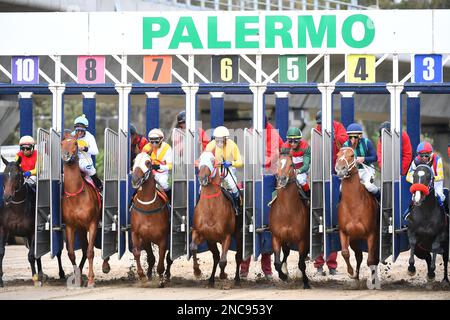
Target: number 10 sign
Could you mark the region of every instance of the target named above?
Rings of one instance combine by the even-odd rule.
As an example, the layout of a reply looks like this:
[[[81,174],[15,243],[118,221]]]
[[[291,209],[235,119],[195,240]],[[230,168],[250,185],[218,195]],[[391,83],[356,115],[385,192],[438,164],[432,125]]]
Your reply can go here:
[[[12,58],[11,63],[12,77],[12,81],[11,79],[12,84],[39,84],[39,58],[36,56],[16,56]]]

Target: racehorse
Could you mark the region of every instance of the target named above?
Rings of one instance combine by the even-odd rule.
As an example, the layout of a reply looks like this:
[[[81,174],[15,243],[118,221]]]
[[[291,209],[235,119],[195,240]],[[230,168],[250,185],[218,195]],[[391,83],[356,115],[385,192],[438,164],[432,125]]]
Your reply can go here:
[[[200,157],[198,177],[201,187],[200,198],[194,210],[192,240],[190,247],[193,254],[193,263],[194,273],[197,277],[201,275],[196,255],[198,245],[206,240],[209,249],[212,253],[214,262],[212,271],[209,281],[210,287],[214,286],[217,263],[221,268],[220,279],[227,279],[225,268],[227,264],[227,253],[230,247],[233,234],[236,240],[237,250],[235,257],[236,264],[235,285],[240,285],[239,269],[242,258],[242,216],[237,216],[231,198],[227,198],[220,185],[221,181],[219,170],[219,164],[215,163],[215,156],[210,152],[203,152]],[[222,255],[220,256],[217,245],[218,241],[222,246]]]
[[[153,173],[151,158],[147,153],[140,153],[135,157],[132,175],[132,186],[137,189],[137,193],[133,198],[133,202],[130,210],[131,214],[131,228],[133,248],[132,251],[137,264],[138,275],[141,280],[145,279],[144,273],[140,263],[141,250],[144,249],[147,253],[148,270],[147,275],[148,279],[151,280],[153,267],[155,263],[155,259],[152,248],[152,243],[158,244],[159,250],[159,258],[157,268],[160,280],[159,286],[164,288],[165,280],[170,280],[170,268],[172,263],[168,249],[168,240],[170,227],[169,220],[169,210],[167,204],[168,200],[165,194],[157,190],[156,183]],[[167,250],[166,263],[167,261],[167,267],[164,280],[164,256]]]
[[[274,265],[279,275],[280,279],[287,281],[288,278],[287,273],[286,261],[289,254],[289,246],[294,245],[298,248],[299,256],[298,266],[303,275],[303,281],[304,289],[310,289],[309,280],[306,273],[306,267],[305,260],[309,251],[309,209],[303,200],[299,199],[298,188],[296,181],[296,176],[292,159],[289,153],[283,151],[281,154],[277,164],[277,199],[272,203],[269,215],[269,227],[272,234],[272,246],[275,257]],[[280,261],[280,250],[282,247],[284,255],[283,261]]]
[[[28,185],[24,183],[23,172],[20,166],[20,160],[8,162],[3,156],[2,160],[6,166],[4,173],[4,193],[3,198],[4,204],[0,208],[0,287],[4,287],[2,278],[3,274],[2,262],[5,252],[5,248],[6,242],[9,236],[17,236],[26,238],[29,250],[28,254],[28,258],[32,271],[32,277],[33,281],[36,286],[42,284],[46,277],[43,272],[40,258],[36,259],[34,254],[35,240],[35,205],[36,197],[35,193]],[[61,262],[61,251],[57,255],[60,279],[65,279],[65,274]],[[35,262],[39,273],[36,274]]]
[[[94,256],[94,245],[102,210],[100,197],[93,184],[88,183],[83,177],[80,170],[78,160],[78,147],[77,140],[70,133],[66,132],[61,143],[61,155],[63,163],[64,177],[64,195],[62,201],[62,208],[63,218],[65,225],[68,256],[73,266],[76,283],[81,283],[81,273],[87,257],[89,264],[88,283],[88,287],[92,287],[95,285],[94,280],[93,262]],[[76,258],[74,250],[75,240],[75,231],[81,244],[82,254],[82,258],[78,268],[76,265]],[[104,273],[110,272],[109,258],[103,260],[102,269]]]
[[[367,240],[368,254],[367,264],[371,271],[371,280],[367,280],[367,285],[369,289],[381,289],[377,272],[377,266],[379,262],[378,248],[379,238],[379,206],[372,194],[368,192],[360,180],[358,172],[354,149],[351,147],[342,147],[338,153],[335,168],[336,173],[341,180],[341,192],[342,196],[338,206],[338,220],[340,241],[342,250],[342,255],[347,265],[347,271],[350,277],[358,281],[359,277],[360,266],[363,258],[362,251],[358,243],[359,240]],[[350,262],[349,244],[355,252],[356,260],[356,276]]]
[[[414,255],[421,259],[426,260],[428,272],[427,275],[429,280],[435,279],[435,265],[437,253],[441,253],[444,261],[444,277],[443,281],[449,282],[447,270],[449,253],[449,246],[448,221],[441,209],[435,194],[433,185],[434,179],[434,175],[430,167],[425,164],[417,165],[417,167],[413,174],[413,183],[410,188],[410,191],[413,195],[412,199],[413,203],[410,213],[408,217],[409,223],[407,231],[410,245],[410,255],[408,271],[410,275],[415,275]],[[432,259],[430,252],[432,252]]]

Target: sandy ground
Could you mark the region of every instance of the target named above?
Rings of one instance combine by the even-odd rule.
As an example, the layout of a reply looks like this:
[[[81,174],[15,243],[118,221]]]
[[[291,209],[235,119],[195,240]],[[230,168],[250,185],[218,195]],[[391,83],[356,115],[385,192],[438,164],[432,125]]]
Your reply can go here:
[[[153,281],[142,282],[136,279],[136,264],[131,253],[127,252],[119,261],[115,255],[110,260],[112,271],[107,274],[102,274],[101,267],[100,251],[96,249],[96,256],[94,260],[96,279],[96,288],[84,288],[68,289],[65,280],[58,280],[57,260],[47,255],[42,258],[44,271],[50,278],[40,287],[34,287],[31,278],[31,269],[27,260],[27,249],[23,246],[7,246],[3,264],[5,287],[0,289],[0,299],[89,299],[150,299],[201,300],[206,299],[219,300],[306,299],[383,300],[405,300],[414,299],[437,300],[450,300],[450,285],[441,282],[443,275],[443,265],[441,256],[438,257],[436,268],[436,281],[428,282],[426,278],[426,263],[421,260],[416,260],[417,274],[411,277],[406,272],[409,253],[402,253],[393,265],[389,259],[387,265],[379,265],[379,273],[383,290],[367,290],[366,280],[369,275],[369,269],[365,263],[367,257],[365,253],[361,271],[361,279],[358,283],[347,277],[345,263],[339,253],[338,258],[338,275],[317,276],[312,262],[307,262],[307,273],[310,278],[312,290],[304,290],[297,266],[298,252],[292,252],[288,260],[289,282],[281,282],[275,272],[272,280],[267,280],[263,277],[259,262],[252,261],[248,278],[242,282],[241,287],[234,287],[233,279],[235,267],[234,252],[229,253],[227,269],[228,280],[218,280],[219,268],[217,274],[215,288],[209,288],[207,282],[212,266],[212,258],[209,252],[200,254],[200,265],[203,272],[201,279],[195,279],[192,270],[192,260],[188,261],[183,257],[175,260],[172,266],[172,280],[161,290],[155,276]],[[68,276],[73,272],[66,250],[63,254],[63,266]],[[81,252],[77,252],[77,261],[80,261]],[[140,259],[145,262],[145,253]],[[87,273],[87,263],[83,272]],[[147,268],[146,261],[143,265]]]

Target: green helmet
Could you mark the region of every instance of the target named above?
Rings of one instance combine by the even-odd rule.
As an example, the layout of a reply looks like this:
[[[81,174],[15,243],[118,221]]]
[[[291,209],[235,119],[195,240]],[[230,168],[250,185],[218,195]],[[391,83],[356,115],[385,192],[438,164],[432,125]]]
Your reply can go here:
[[[287,132],[287,134],[286,136],[290,138],[302,138],[302,133],[300,129],[296,127],[290,127]]]

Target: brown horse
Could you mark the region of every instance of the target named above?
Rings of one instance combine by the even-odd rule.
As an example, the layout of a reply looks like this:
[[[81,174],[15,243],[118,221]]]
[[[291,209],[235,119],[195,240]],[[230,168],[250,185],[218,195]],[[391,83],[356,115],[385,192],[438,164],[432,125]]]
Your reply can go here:
[[[1,157],[6,167],[4,173],[4,185],[3,183],[4,192],[3,196],[4,206],[0,202],[0,287],[4,286],[2,278],[3,274],[3,270],[2,263],[5,252],[5,247],[8,237],[13,236],[26,237],[28,249],[29,247],[28,258],[32,272],[32,278],[35,286],[40,286],[47,276],[42,272],[41,258],[35,258],[34,250],[35,246],[35,207],[36,195],[34,190],[24,182],[23,172],[20,165],[21,158],[17,161],[8,162],[5,158]],[[57,255],[60,279],[65,279],[65,274],[61,264],[61,250]],[[35,264],[38,270],[36,274]]]
[[[155,263],[155,259],[152,248],[152,243],[158,244],[159,250],[159,257],[157,270],[160,280],[159,286],[164,288],[165,280],[170,280],[170,269],[172,262],[168,249],[168,240],[170,227],[169,220],[169,210],[167,204],[168,200],[166,195],[158,191],[156,185],[156,181],[152,172],[153,170],[150,156],[146,153],[139,153],[134,160],[132,179],[133,188],[138,189],[133,201],[131,208],[131,228],[133,248],[132,251],[137,264],[137,271],[140,279],[144,281],[145,275],[140,263],[141,250],[144,249],[147,253],[148,270],[146,275],[150,281],[152,277],[152,270]],[[167,268],[164,279],[163,274],[165,270],[164,263],[164,256],[167,250]]]
[[[77,140],[69,133],[65,133],[64,138],[61,143],[61,147],[64,175],[64,195],[62,201],[62,206],[63,218],[65,225],[68,255],[74,269],[74,274],[77,279],[74,283],[81,283],[81,273],[87,257],[89,263],[88,287],[94,287],[94,273],[93,269],[94,249],[94,245],[102,209],[97,197],[97,192],[93,186],[85,181],[81,173],[78,162],[78,147]],[[83,255],[79,267],[76,266],[76,259],[74,249],[75,233],[76,231],[80,242]],[[104,273],[108,273],[110,269],[108,258],[104,260],[102,268]]]
[[[221,180],[218,166],[215,162],[214,155],[210,152],[203,152],[200,158],[198,177],[201,188],[200,198],[194,210],[192,237],[192,241],[190,247],[193,254],[194,273],[197,277],[201,275],[196,255],[198,245],[206,240],[209,249],[212,253],[214,262],[212,271],[209,281],[210,286],[214,286],[217,263],[221,268],[220,279],[226,279],[227,275],[225,269],[227,262],[227,253],[231,244],[232,237],[234,234],[237,245],[237,251],[235,257],[236,264],[235,285],[240,285],[239,269],[242,258],[242,219],[237,218],[233,205],[230,200],[226,198],[220,186]],[[222,246],[222,255],[220,256],[217,245],[218,241]]]
[[[380,289],[380,285],[377,273],[377,266],[379,262],[378,250],[379,236],[379,206],[374,197],[364,186],[360,181],[357,166],[354,149],[350,147],[342,147],[337,155],[337,159],[335,169],[339,178],[342,179],[341,188],[342,197],[338,206],[338,217],[339,233],[342,253],[347,265],[347,270],[350,277],[358,280],[360,267],[363,258],[362,251],[358,243],[359,240],[367,240],[368,254],[367,264],[371,271],[371,280],[366,281],[369,289]],[[356,260],[356,276],[350,262],[349,244],[355,252]]]
[[[289,253],[289,246],[294,245],[298,248],[299,256],[298,266],[303,275],[303,279],[304,289],[310,289],[309,280],[306,273],[306,267],[305,260],[309,251],[309,209],[298,193],[298,187],[296,181],[296,176],[291,156],[288,152],[283,151],[281,154],[277,164],[277,199],[272,203],[269,215],[269,227],[272,234],[272,245],[275,258],[274,265],[281,279],[285,281],[288,279],[287,272],[286,260]],[[280,251],[282,247],[284,255],[283,261],[280,261]]]

